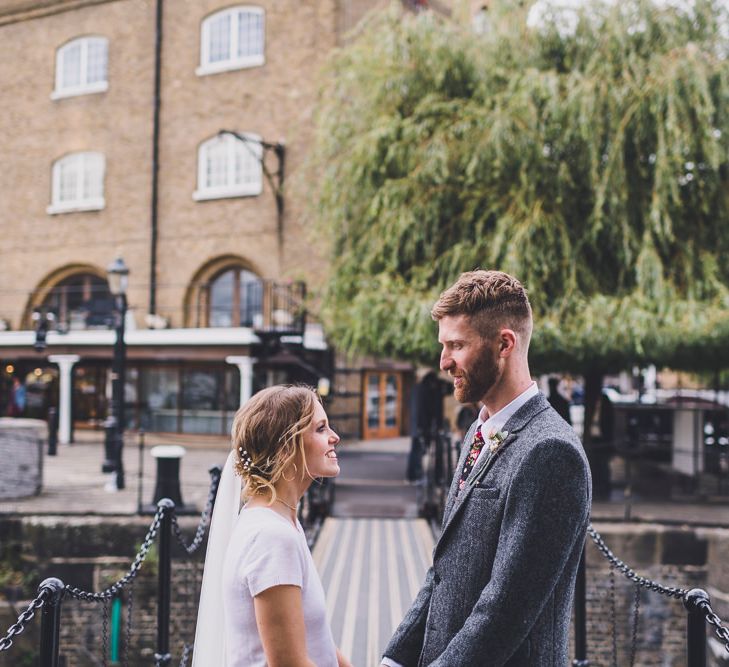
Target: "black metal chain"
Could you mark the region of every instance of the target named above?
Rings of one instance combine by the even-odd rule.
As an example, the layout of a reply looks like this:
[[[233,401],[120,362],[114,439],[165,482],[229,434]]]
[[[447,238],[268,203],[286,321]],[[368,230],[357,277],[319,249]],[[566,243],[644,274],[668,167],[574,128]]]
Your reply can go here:
[[[102,609],[102,663],[103,667],[108,667],[109,641],[108,629],[109,621],[109,607],[110,601],[106,599],[102,599],[100,602]]]
[[[611,564],[609,573],[610,587],[610,591],[609,595],[611,608],[612,651],[612,661],[613,667],[617,667],[618,663],[617,636],[616,586],[615,575],[615,566]],[[639,621],[641,587],[636,583],[633,604],[633,610],[631,634],[630,663],[630,667],[634,667],[637,653],[637,644]]]
[[[614,565],[611,563],[609,572],[610,588],[611,623],[612,635],[612,663],[613,667],[618,667],[617,642],[617,625],[615,579],[615,572]]]
[[[686,595],[688,589],[664,586],[654,581],[639,575],[614,555],[598,532],[590,524],[586,530],[595,544],[612,566],[620,572],[628,579],[638,586],[672,598],[681,599]]]
[[[212,511],[221,475],[219,467],[214,467],[210,472],[212,478],[205,506],[201,514],[194,538],[190,544],[187,544],[182,534],[176,514],[172,514],[172,528],[175,536],[178,542],[188,555],[192,555],[201,545],[209,524]]]
[[[0,638],[0,652],[7,650],[13,645],[13,638],[23,632],[27,623],[35,616],[35,612],[42,607],[51,591],[47,588],[43,588],[39,594],[19,616],[17,621],[10,627],[4,637]]]
[[[183,650],[180,662],[180,667],[187,667],[187,663],[191,652],[192,652],[192,645],[185,642],[183,645]]]
[[[124,587],[132,581],[137,575],[153,543],[158,531],[162,519],[164,515],[165,509],[160,507],[157,511],[143,542],[128,572],[119,580],[104,590],[98,593],[85,591],[78,588],[68,585],[64,588],[73,598],[86,601],[95,601],[110,600],[122,591]]]
[[[194,562],[188,561],[184,576],[185,586],[184,616],[188,629],[193,625],[193,607],[192,603],[193,593],[193,572]],[[180,663],[180,667],[187,667],[187,662],[193,645],[184,639]]]
[[[727,652],[729,652],[729,629],[723,626],[720,618],[714,613],[708,600],[700,600],[697,604],[704,614],[707,622],[714,627],[714,631],[716,635],[723,644]]]
[[[634,594],[634,602],[632,631],[630,661],[630,667],[634,666],[637,653],[637,646],[639,622],[641,595],[641,587],[636,584]]]
[[[127,592],[127,613],[125,637],[124,660],[124,667],[129,667],[129,659],[131,643],[132,623],[133,605],[134,585],[134,581],[132,580],[129,585]]]

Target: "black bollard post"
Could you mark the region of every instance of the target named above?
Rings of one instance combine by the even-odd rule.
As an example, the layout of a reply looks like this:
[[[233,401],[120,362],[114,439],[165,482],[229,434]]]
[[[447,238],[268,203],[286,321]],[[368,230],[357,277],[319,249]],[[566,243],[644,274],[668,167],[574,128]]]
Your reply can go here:
[[[40,657],[40,667],[59,667],[60,626],[61,604],[65,590],[63,582],[56,578],[48,578],[39,585],[39,593],[45,589],[49,591],[41,610]]]
[[[48,427],[48,455],[53,456],[57,455],[58,431],[58,417],[56,408],[50,407],[48,411],[47,421]]]
[[[172,519],[176,504],[168,498],[163,498],[158,503],[158,508],[164,510],[159,531],[158,606],[157,651],[155,655],[155,664],[160,667],[164,667],[170,664],[171,658],[169,651],[169,637],[171,594],[171,573]]]
[[[574,607],[574,636],[575,658],[572,663],[573,667],[588,667],[590,663],[587,657],[587,639],[586,616],[586,544],[583,548],[578,568],[575,588]]]
[[[170,498],[175,504],[179,512],[184,506],[181,496],[180,477],[180,462],[185,453],[185,449],[179,446],[171,445],[155,446],[149,451],[157,461],[157,474],[153,500],[153,504],[163,498]]]
[[[116,461],[114,449],[115,444],[116,419],[112,414],[105,419],[103,426],[105,434],[104,439],[105,457],[101,468],[102,473],[108,473],[116,471]]]
[[[702,603],[709,603],[709,597],[706,591],[697,588],[689,590],[685,595],[683,602],[688,611],[687,620],[687,667],[706,667],[706,619]]]

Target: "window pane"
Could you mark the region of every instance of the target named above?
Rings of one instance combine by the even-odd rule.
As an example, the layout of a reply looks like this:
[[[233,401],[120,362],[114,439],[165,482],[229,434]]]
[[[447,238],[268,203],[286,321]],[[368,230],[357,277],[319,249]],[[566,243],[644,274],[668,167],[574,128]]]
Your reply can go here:
[[[79,86],[81,82],[81,51],[82,45],[80,41],[63,48],[61,54],[62,61],[61,76],[61,87],[63,88]]]
[[[212,284],[210,288],[210,309],[209,326],[214,327],[228,327],[233,326],[233,320],[232,316],[233,306],[234,274],[234,270],[229,270],[220,275]]]
[[[178,371],[173,368],[153,368],[149,369],[140,369],[141,378],[140,391],[141,426],[149,431],[163,431],[174,432],[178,430],[177,422],[178,408],[179,378]]]
[[[366,412],[367,426],[372,429],[379,428],[380,420],[380,413],[381,409],[380,402],[379,379],[379,375],[369,373],[366,391]]]
[[[79,180],[79,163],[78,159],[71,157],[63,160],[59,165],[59,183],[58,202],[72,202],[78,200]]]
[[[238,185],[257,183],[261,182],[261,176],[262,168],[260,159],[262,155],[262,150],[259,142],[256,138],[252,138],[248,143],[238,140],[238,147],[236,153],[236,158],[235,173],[236,179],[235,183]]]
[[[225,61],[230,59],[231,25],[232,14],[228,12],[220,16],[209,19],[209,62],[213,63],[216,62]]]
[[[222,372],[215,370],[187,370],[184,374],[182,397],[182,433],[221,433],[223,428],[223,413],[219,391],[222,378]]]
[[[206,145],[205,152],[206,160],[205,183],[205,187],[209,188],[220,187],[224,187],[227,183],[227,179],[228,167],[227,163],[228,159],[228,152],[226,142],[222,140],[216,140]]]
[[[112,321],[113,301],[106,280],[92,274],[80,273],[65,279],[54,286],[43,302],[43,306],[57,315],[56,325],[62,328],[67,327],[73,329],[98,328],[106,328],[110,326]]]
[[[397,406],[398,402],[397,379],[396,375],[387,375],[385,381],[385,403],[384,407],[385,417],[385,426],[389,428],[397,426]]]
[[[103,185],[102,170],[103,160],[97,155],[86,155],[83,164],[83,191],[82,195],[83,199],[94,199],[103,197]]]
[[[263,295],[262,284],[260,280],[256,275],[249,271],[243,270],[240,275],[240,297],[241,301],[240,318],[240,326],[255,326],[261,318],[256,316],[262,314],[262,303]]]
[[[87,58],[87,73],[86,82],[89,83],[103,82],[107,80],[107,41],[100,39],[94,39],[87,42],[88,49]]]
[[[200,409],[211,410],[218,407],[218,389],[220,381],[219,373],[214,371],[200,370],[189,370],[184,373],[182,396],[182,406],[183,410],[193,410]]]
[[[239,16],[238,29],[239,33],[238,48],[238,56],[243,57],[263,54],[263,15],[258,12],[239,11]]]

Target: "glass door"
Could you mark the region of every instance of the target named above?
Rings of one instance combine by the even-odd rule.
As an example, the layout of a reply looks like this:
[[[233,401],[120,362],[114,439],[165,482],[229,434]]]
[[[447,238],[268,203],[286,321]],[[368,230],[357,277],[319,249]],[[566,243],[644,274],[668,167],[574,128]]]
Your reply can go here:
[[[368,371],[364,372],[363,435],[365,439],[396,437],[400,434],[400,428],[402,401],[402,379],[400,373],[392,371]]]

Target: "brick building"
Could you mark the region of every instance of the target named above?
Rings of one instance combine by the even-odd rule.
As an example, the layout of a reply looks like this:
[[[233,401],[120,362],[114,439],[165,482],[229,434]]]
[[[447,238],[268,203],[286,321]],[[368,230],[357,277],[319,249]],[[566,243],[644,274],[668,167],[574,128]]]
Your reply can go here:
[[[303,213],[307,187],[300,175],[312,137],[318,74],[328,55],[374,3],[354,0],[256,0],[255,4],[213,0],[1,0],[0,5],[0,80],[4,94],[0,132],[4,169],[0,178],[0,272],[0,406],[4,414],[12,398],[12,376],[20,377],[27,389],[23,414],[42,418],[50,405],[60,405],[62,442],[73,437],[73,427],[99,428],[108,412],[107,398],[114,333],[110,328],[114,306],[105,269],[118,256],[129,267],[127,328],[126,427],[189,433],[226,433],[239,400],[269,382],[333,380],[343,430],[353,435],[380,436],[404,433],[405,392],[413,374],[409,365],[372,360],[334,371],[334,355],[314,317],[300,318],[305,292],[314,293],[326,275],[325,255],[307,231]],[[48,323],[47,347],[37,352],[33,346],[39,321]],[[284,334],[284,346],[271,349],[265,343]]]

